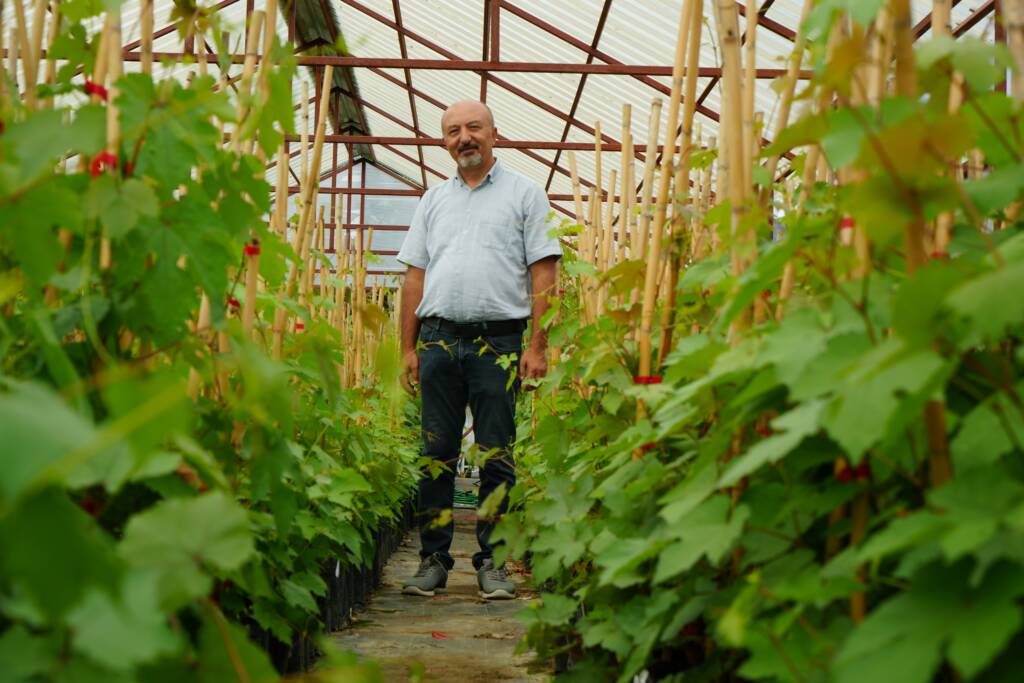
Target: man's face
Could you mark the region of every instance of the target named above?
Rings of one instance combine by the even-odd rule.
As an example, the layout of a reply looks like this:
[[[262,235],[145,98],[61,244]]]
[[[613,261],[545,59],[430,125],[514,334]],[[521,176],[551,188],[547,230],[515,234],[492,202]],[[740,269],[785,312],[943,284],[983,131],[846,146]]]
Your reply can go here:
[[[489,165],[493,157],[492,150],[497,135],[488,112],[481,104],[472,102],[454,104],[446,113],[442,122],[444,141],[449,153],[461,168],[472,168],[482,164]]]

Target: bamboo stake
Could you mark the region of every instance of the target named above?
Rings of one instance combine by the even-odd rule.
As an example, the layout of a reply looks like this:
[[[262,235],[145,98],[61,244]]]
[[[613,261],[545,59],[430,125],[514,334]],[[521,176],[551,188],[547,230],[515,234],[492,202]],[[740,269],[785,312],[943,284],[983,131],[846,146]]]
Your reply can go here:
[[[663,137],[665,144],[662,156],[657,201],[652,225],[645,273],[644,290],[638,339],[638,375],[646,378],[651,374],[652,327],[660,266],[661,244],[674,159],[674,150],[679,114],[679,106],[683,85],[683,74],[691,21],[695,18],[694,0],[686,0],[681,8],[678,29],[668,113]],[[637,401],[637,419],[642,419],[647,415],[643,401]],[[640,453],[634,453],[634,457],[639,457]]]
[[[732,274],[738,276],[742,273],[747,255],[744,251],[749,242],[746,235],[739,234],[745,209],[744,205],[749,187],[745,183],[746,173],[743,167],[749,152],[744,151],[743,136],[740,48],[738,33],[738,16],[735,3],[729,0],[716,0],[716,21],[722,58],[722,78],[723,100],[720,126],[727,151],[724,170],[728,173],[728,197],[732,206]],[[749,318],[749,310],[745,310],[734,322],[730,333],[747,326]],[[733,334],[734,342],[739,338]]]
[[[47,51],[46,70],[44,78],[44,83],[51,85],[54,83],[56,75],[56,60],[52,57],[53,53],[53,44],[60,32],[60,28],[62,20],[62,14],[58,11],[59,5],[59,0],[53,0],[50,22],[47,37]],[[49,108],[53,106],[54,99],[52,96],[46,98],[43,103],[44,107]]]
[[[247,142],[243,148],[242,130],[246,120],[252,87],[252,80],[258,58],[257,46],[265,15],[263,11],[257,10],[252,13],[247,33],[243,71],[237,94],[236,115],[237,122],[232,140],[232,150],[235,154],[239,154],[251,147]]]
[[[954,219],[954,214],[951,210],[939,215],[936,220],[932,251],[935,256],[941,257],[947,255]],[[952,4],[951,0],[933,0],[932,29],[934,37],[952,37],[951,18]],[[954,70],[951,75],[947,106],[947,110],[954,115],[959,109],[963,100],[963,75]],[[954,182],[958,182],[958,176],[960,163],[958,159],[951,164],[947,174]],[[1004,3],[1006,10],[1014,3]],[[1004,18],[1008,15],[1004,12]]]
[[[885,4],[881,7],[875,21],[874,28],[875,37],[872,45],[871,58],[873,68],[871,72],[873,77],[869,84],[869,101],[874,106],[878,106],[887,89],[889,67],[892,57],[894,42],[894,28],[892,14],[889,4]]]
[[[751,152],[754,148],[755,138],[754,102],[756,89],[756,39],[758,24],[758,10],[756,0],[749,0],[746,4],[746,25],[744,47],[744,80],[742,92],[743,152],[743,170],[744,188],[752,188],[752,165]]]
[[[354,357],[353,366],[355,375],[352,382],[357,386],[362,383],[364,333],[363,326],[363,303],[365,296],[365,279],[363,271],[364,253],[364,234],[361,227],[357,231],[355,255],[353,294],[353,347]]]
[[[608,200],[604,206],[604,218],[601,224],[603,229],[601,242],[600,267],[602,274],[614,267],[614,235],[615,227],[613,221],[613,214],[615,206],[614,194],[617,177],[617,169],[611,169],[609,176]],[[607,286],[602,286],[601,307],[603,312],[607,296]]]
[[[636,258],[645,259],[650,228],[652,199],[656,159],[656,155],[648,153],[645,158],[643,185],[637,242],[633,249]],[[647,145],[648,150],[656,149],[660,125],[662,102],[657,98],[652,101],[649,121]],[[634,304],[639,297],[639,293],[633,302]]]
[[[7,72],[7,75],[10,79],[14,89],[12,101],[20,96],[20,90],[18,84],[17,67],[19,55],[19,45],[17,37],[18,35],[16,29],[11,29],[9,33],[9,40]],[[6,101],[6,77],[0,87],[3,87],[4,98]]]
[[[655,367],[660,368],[671,348],[676,309],[676,291],[684,248],[679,242],[684,235],[684,207],[690,203],[690,172],[693,149],[693,134],[698,73],[703,10],[703,0],[693,0],[694,6],[688,45],[680,157],[673,183],[675,194],[672,217],[672,250],[666,264],[667,270],[664,299],[666,303],[662,308],[661,329],[658,357]]]
[[[301,256],[301,247],[305,243],[306,233],[312,214],[313,200],[315,196],[315,185],[311,182],[304,182],[300,195],[300,216],[293,247],[299,258],[290,268],[285,287],[285,296],[289,297],[293,295],[299,265],[303,262]],[[312,154],[312,166],[319,168],[322,151],[328,107],[329,87],[333,73],[333,66],[326,65],[323,72],[324,87],[321,92],[321,99]],[[276,361],[280,359],[284,332],[289,318],[286,308],[278,307],[275,313],[274,333],[271,353]]]
[[[287,186],[288,176],[288,160],[284,144],[279,146],[277,154],[274,203],[274,229],[283,239],[287,240],[288,227],[287,222],[288,198]]]
[[[201,296],[200,307],[195,332],[207,344],[206,336],[211,324],[211,305],[207,295],[204,291]],[[188,393],[191,399],[195,401],[198,397],[201,389],[201,377],[195,367],[190,368],[188,383]]]
[[[1015,101],[1019,102],[1024,101],[1024,2],[1020,0],[1003,0],[1002,5],[1003,22],[1005,29],[1007,44],[1016,67],[1013,71],[1012,82],[1012,95]]]
[[[585,225],[584,213],[583,209],[582,200],[581,187],[578,175],[575,154],[571,150],[567,152],[570,173],[570,177],[572,186],[577,224],[581,226],[581,235]]]
[[[153,33],[154,31],[153,0],[142,0],[140,12],[141,64],[142,72],[148,75],[152,75],[153,55]],[[199,44],[199,50],[204,52],[205,48],[204,41],[200,35]]]
[[[24,96],[26,104],[30,110],[34,110],[36,106],[36,81],[33,66],[33,54],[27,30],[27,23],[22,0],[13,0],[15,10],[16,30],[15,36],[18,52],[20,52],[23,78],[24,82]],[[16,43],[12,37],[12,46]]]
[[[620,255],[624,258],[625,251],[630,239],[629,201],[628,196],[634,194],[630,171],[633,158],[633,146],[631,124],[631,105],[625,103],[622,108],[622,147],[620,155],[620,193],[618,227],[617,233],[614,237],[613,250],[613,261],[618,262]]]
[[[245,288],[245,297],[242,310],[242,325],[245,335],[251,338],[254,330],[259,270],[260,251],[257,240],[253,240],[252,244],[248,245],[245,250],[246,273]]]
[[[117,83],[123,73],[123,61],[121,49],[121,14],[119,8],[107,14],[110,25],[107,44],[108,48],[108,75],[109,79],[107,113],[107,144],[106,151],[117,160],[120,144],[120,126],[119,109],[115,103],[119,95],[119,90]],[[105,235],[101,238],[99,261],[100,270],[110,269],[112,258],[110,238]],[[116,168],[111,168],[110,173],[117,173]]]
[[[45,24],[45,18],[46,12],[49,2],[48,0],[36,0],[34,11],[32,26],[31,45],[31,56],[33,73],[38,80],[38,69],[42,56],[42,52]]]
[[[300,116],[302,123],[300,134],[300,173],[299,175],[300,185],[305,185],[307,181],[309,166],[308,154],[309,150],[309,87],[307,81],[302,81],[302,94]],[[326,103],[322,101],[321,106]]]
[[[806,44],[806,38],[803,28],[812,7],[812,0],[804,0],[799,26],[793,50],[788,62],[785,88],[781,95],[779,106],[774,138],[777,139],[780,133],[788,126],[792,103],[797,84]],[[769,179],[774,181],[775,175],[780,158],[780,154],[775,153],[769,157],[766,165]],[[767,194],[769,198],[772,194],[772,190],[769,186]]]
[[[598,262],[597,252],[599,243],[598,234],[598,227],[600,223],[599,214],[600,203],[598,199],[599,189],[591,186],[589,194],[590,226],[588,232],[586,259],[596,270]],[[587,304],[590,316],[589,322],[593,323],[596,319],[598,314],[597,301],[596,276],[586,275],[584,279]]]

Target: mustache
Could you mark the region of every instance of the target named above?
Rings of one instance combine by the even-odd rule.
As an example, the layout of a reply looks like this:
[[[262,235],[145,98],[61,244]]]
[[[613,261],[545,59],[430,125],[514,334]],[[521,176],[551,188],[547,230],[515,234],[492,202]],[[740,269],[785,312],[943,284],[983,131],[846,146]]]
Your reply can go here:
[[[479,147],[475,144],[467,144],[457,148],[457,152],[460,153],[471,150],[477,150]]]

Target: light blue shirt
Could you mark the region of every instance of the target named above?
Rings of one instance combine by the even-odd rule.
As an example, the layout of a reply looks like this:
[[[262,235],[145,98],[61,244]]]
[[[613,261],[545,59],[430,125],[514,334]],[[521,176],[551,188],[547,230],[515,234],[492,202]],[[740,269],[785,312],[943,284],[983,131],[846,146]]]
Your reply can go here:
[[[531,296],[528,267],[542,258],[563,254],[557,237],[549,236],[548,219],[551,208],[544,189],[528,178],[506,168],[497,159],[482,182],[474,189],[469,188],[458,173],[425,193],[417,207],[398,257],[399,262],[425,270],[424,293],[416,314],[419,319],[435,316],[459,322],[528,319],[531,315]]]

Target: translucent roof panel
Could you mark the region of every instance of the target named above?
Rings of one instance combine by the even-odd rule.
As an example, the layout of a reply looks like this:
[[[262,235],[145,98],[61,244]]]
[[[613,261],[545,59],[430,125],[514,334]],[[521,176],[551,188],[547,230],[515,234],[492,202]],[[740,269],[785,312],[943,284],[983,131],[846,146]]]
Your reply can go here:
[[[500,71],[486,78],[486,101],[493,111],[500,136],[506,140],[581,143],[587,147],[574,153],[582,183],[607,185],[613,168],[621,176],[623,164],[620,152],[604,149],[598,179],[592,129],[599,120],[602,133],[612,140],[621,141],[623,104],[631,105],[630,131],[636,145],[647,143],[651,100],[660,99],[663,105],[657,133],[664,138],[670,77],[516,71]],[[575,0],[568,2],[517,0],[499,11],[499,60],[506,62],[580,64],[672,65],[682,0]],[[324,0],[318,6],[334,15],[350,55],[393,60],[403,57],[398,27],[400,21],[408,58],[424,60],[488,60],[486,3],[473,0]],[[351,71],[365,122],[372,137],[439,136],[443,109],[458,100],[480,97],[485,76],[470,70],[354,66]],[[453,162],[444,147],[375,143],[368,146],[375,166],[365,166],[369,187],[388,190],[437,185],[454,172]],[[782,69],[791,50],[805,0],[765,0],[757,5],[768,5],[757,31],[756,66],[762,69]],[[541,148],[532,150],[500,149],[496,153],[509,168],[525,174],[555,195],[572,195],[567,152]],[[200,0],[202,6],[214,9],[234,53],[242,52],[247,10],[265,10],[265,0]],[[365,196],[352,203],[359,220],[405,221],[416,196]],[[951,14],[953,27],[971,26],[965,34],[994,40],[995,14],[985,13],[988,2],[956,2]],[[704,76],[697,81],[701,98],[697,118],[703,142],[718,135],[717,115],[722,99],[717,79]],[[175,0],[153,0],[156,52],[181,52],[182,42],[170,19]],[[318,170],[321,187],[345,187],[349,176],[345,171],[332,179],[331,171],[350,163],[347,146],[327,143]],[[719,66],[713,2],[705,0],[699,62],[704,67]],[[768,77],[756,81],[755,108],[765,116],[765,138],[775,134],[778,98]],[[301,104],[316,92],[312,69],[304,66],[298,70],[292,96],[297,128],[302,129]],[[140,38],[140,1],[128,0],[121,7],[123,45],[133,47]],[[266,179],[275,184],[280,173],[288,173],[288,186],[297,186],[302,166],[297,141],[289,144],[288,168],[280,168],[270,159]],[[196,63],[172,62],[156,66],[157,75],[185,80],[200,69]],[[912,19],[927,40],[931,0],[912,0]],[[274,30],[282,42],[288,38],[288,18],[282,2]],[[16,24],[12,2],[3,3],[3,24],[9,32]],[[643,154],[628,160],[637,183],[643,175]],[[345,195],[322,194],[317,202],[344,206]],[[25,1],[27,29],[31,36],[35,3]],[[392,251],[398,236],[381,234],[382,250]],[[559,210],[575,214],[573,201],[556,200]],[[225,76],[238,78],[243,65],[233,63]],[[212,57],[206,69],[216,78],[222,76]],[[353,177],[361,182],[364,166],[357,158]],[[87,24],[92,35],[101,29],[99,18]],[[355,95],[350,85],[340,78],[344,96]],[[139,70],[138,61],[128,61],[125,70]],[[588,54],[593,43],[600,56]],[[740,16],[741,32],[748,20]]]

